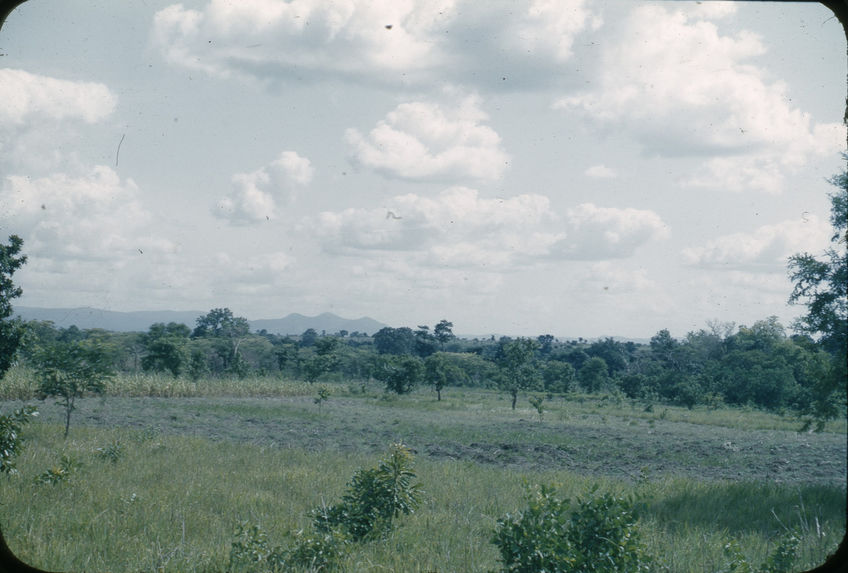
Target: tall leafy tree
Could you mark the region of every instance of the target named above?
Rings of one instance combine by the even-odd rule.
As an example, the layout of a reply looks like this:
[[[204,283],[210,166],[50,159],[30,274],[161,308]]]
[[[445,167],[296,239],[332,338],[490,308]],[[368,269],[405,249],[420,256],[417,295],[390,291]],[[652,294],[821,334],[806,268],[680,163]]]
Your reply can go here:
[[[436,325],[435,325],[433,334],[440,344],[444,345],[455,338],[455,336],[452,331],[453,323],[446,320],[447,319],[443,319]]]
[[[22,290],[12,280],[12,276],[27,260],[25,255],[20,254],[24,241],[16,235],[10,235],[8,245],[0,244],[0,379],[4,375],[13,362],[26,328],[20,320],[11,318],[13,311],[11,301],[22,294]]]
[[[188,361],[188,355],[186,351],[186,345],[191,331],[187,325],[172,322],[166,325],[162,323],[156,323],[150,326],[149,331],[143,336],[143,343],[147,352],[140,363],[145,371],[168,371],[175,377],[179,376]]]
[[[249,333],[250,329],[248,320],[243,317],[236,317],[229,308],[216,308],[197,319],[195,328],[192,334],[192,338],[211,338],[214,342],[215,350],[222,361],[224,370],[242,375],[245,363],[239,351],[239,347]]]
[[[446,385],[453,384],[457,384],[466,379],[465,373],[458,367],[447,360],[444,353],[437,352],[427,357],[424,361],[424,378],[427,383],[432,386],[437,393],[437,401],[441,401],[441,391]]]
[[[521,338],[513,340],[503,340],[495,360],[499,368],[501,388],[509,392],[512,399],[511,405],[514,411],[519,391],[534,388],[539,382],[539,373],[534,363],[534,359],[538,344],[535,340],[527,338]]]
[[[837,416],[841,408],[844,414],[847,370],[846,359],[848,352],[848,252],[846,248],[848,241],[848,170],[831,179],[831,183],[838,189],[831,194],[831,220],[834,230],[830,246],[820,258],[806,252],[794,255],[789,260],[789,275],[795,286],[788,300],[792,304],[805,304],[808,312],[793,325],[797,331],[818,338],[818,344],[833,357],[829,370],[821,379],[814,389],[814,400],[806,412],[805,429],[813,424],[819,432],[828,420]]]
[[[413,354],[415,347],[415,342],[416,338],[414,332],[408,327],[395,328],[389,327],[384,327],[373,335],[373,342],[379,354],[392,354],[396,355]]]
[[[374,377],[386,384],[386,390],[401,394],[408,393],[417,385],[424,375],[424,368],[422,360],[418,357],[406,355],[382,356],[377,364],[373,373]]]

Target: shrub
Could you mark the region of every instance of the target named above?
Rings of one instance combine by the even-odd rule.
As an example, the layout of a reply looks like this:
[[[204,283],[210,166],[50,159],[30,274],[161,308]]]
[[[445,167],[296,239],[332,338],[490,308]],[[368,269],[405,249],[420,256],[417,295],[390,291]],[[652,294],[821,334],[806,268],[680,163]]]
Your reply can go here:
[[[492,541],[500,551],[505,571],[518,573],[544,571],[556,572],[569,570],[572,564],[571,549],[565,535],[568,525],[566,513],[569,501],[556,498],[554,489],[544,486],[533,491],[528,491],[527,496],[528,507],[522,512],[507,515],[498,520],[495,534]]]
[[[498,520],[493,542],[499,548],[504,571],[517,573],[546,572],[630,572],[648,571],[651,563],[639,541],[634,508],[631,499],[607,494],[579,502],[577,508],[568,517],[569,502],[556,497],[554,488],[542,486],[527,493],[528,509]]]
[[[52,467],[36,477],[36,483],[55,485],[64,481],[68,481],[72,473],[76,468],[78,464],[67,455],[62,455],[59,465]]]
[[[34,406],[27,406],[13,412],[11,415],[0,415],[0,473],[12,474],[17,472],[15,467],[13,458],[22,451],[23,444],[20,434],[22,427],[30,421],[31,417],[37,416],[38,412]]]
[[[794,534],[787,534],[759,568],[754,568],[743,554],[736,541],[731,541],[724,545],[724,553],[729,560],[720,573],[791,573],[796,559],[799,540]]]
[[[96,448],[97,456],[102,459],[107,460],[114,464],[118,462],[124,453],[122,444],[117,439],[107,446]]]
[[[543,418],[544,406],[544,397],[539,395],[529,396],[528,400],[537,412],[538,413],[540,422],[542,422]]]
[[[302,530],[296,533],[294,546],[286,552],[286,563],[291,566],[317,572],[322,571],[330,571],[336,569],[344,553],[346,540],[337,532],[316,533],[307,536]]]
[[[375,468],[358,470],[347,486],[347,490],[339,504],[313,510],[313,522],[317,531],[321,533],[328,533],[337,528],[354,541],[385,534],[390,530],[393,520],[401,514],[411,514],[419,505],[421,493],[417,484],[412,484],[412,480],[415,476],[411,469],[412,456],[408,448],[400,444],[394,444],[388,453]]]
[[[236,539],[231,544],[229,565],[227,572],[278,571],[284,570],[285,560],[285,551],[279,548],[273,548],[269,546],[266,535],[258,525],[251,525],[247,522],[242,522],[237,526],[234,534]]]

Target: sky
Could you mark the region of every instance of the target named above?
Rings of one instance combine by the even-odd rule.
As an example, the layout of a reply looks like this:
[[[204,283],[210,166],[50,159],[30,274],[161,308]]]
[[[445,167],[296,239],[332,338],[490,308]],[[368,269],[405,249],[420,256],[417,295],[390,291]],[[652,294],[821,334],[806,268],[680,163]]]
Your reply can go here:
[[[844,169],[846,48],[842,26],[819,4],[565,0],[336,0],[157,1],[125,3],[30,0],[11,14],[0,33],[0,235],[23,237],[28,263],[13,277],[23,290],[21,306],[90,307],[117,311],[230,309],[249,320],[331,312],[347,318],[367,316],[396,327],[452,321],[455,333],[648,338],[664,327],[678,338],[715,320],[747,325],[775,314],[786,327],[805,309],[788,305],[787,256],[804,251],[819,254],[830,244],[828,178]]]

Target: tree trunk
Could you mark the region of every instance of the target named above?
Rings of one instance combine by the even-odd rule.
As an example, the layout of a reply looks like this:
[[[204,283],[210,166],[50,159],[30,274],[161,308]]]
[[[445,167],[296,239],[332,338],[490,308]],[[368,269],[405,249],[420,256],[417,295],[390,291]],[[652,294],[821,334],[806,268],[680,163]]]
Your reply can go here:
[[[73,408],[73,397],[69,397],[71,398],[66,398],[65,404],[66,414],[66,419],[64,437],[66,439],[69,433],[69,427],[71,415],[71,412]]]
[[[439,401],[441,400],[440,389],[438,388],[436,389],[437,393],[437,401]]]
[[[512,397],[512,410],[515,410],[516,408],[517,397],[518,391],[514,389],[511,393]]]

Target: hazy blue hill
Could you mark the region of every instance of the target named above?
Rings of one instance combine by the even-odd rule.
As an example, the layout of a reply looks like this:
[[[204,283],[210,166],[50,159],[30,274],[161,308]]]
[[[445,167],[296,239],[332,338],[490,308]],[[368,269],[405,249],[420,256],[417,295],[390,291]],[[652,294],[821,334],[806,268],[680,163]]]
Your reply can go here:
[[[309,317],[297,313],[293,313],[283,318],[277,319],[267,319],[251,321],[251,328],[256,331],[264,329],[271,333],[280,334],[301,334],[310,327],[320,333],[325,330],[327,334],[332,334],[342,330],[363,332],[371,335],[386,325],[367,317],[356,319],[346,319],[330,313],[323,313],[317,316]]]
[[[66,328],[74,325],[81,329],[97,328],[119,332],[138,332],[147,331],[150,325],[159,322],[166,323],[173,322],[186,324],[193,329],[198,317],[207,314],[203,311],[143,311],[127,312],[111,311],[87,307],[83,308],[44,308],[16,306],[14,312],[24,320],[52,321],[57,328]],[[280,334],[300,334],[309,328],[313,328],[320,333],[324,331],[330,334],[343,330],[365,332],[371,335],[385,325],[370,318],[346,319],[330,313],[325,313],[312,317],[294,313],[283,318],[254,320],[249,322],[253,331],[264,329],[271,333]]]
[[[201,311],[142,311],[126,312],[112,311],[88,307],[80,308],[46,308],[15,306],[15,314],[26,320],[52,321],[57,328],[66,328],[74,325],[81,329],[88,329],[97,328],[119,332],[147,331],[150,325],[159,322],[166,323],[173,322],[185,324],[193,328],[197,318],[205,313]]]

